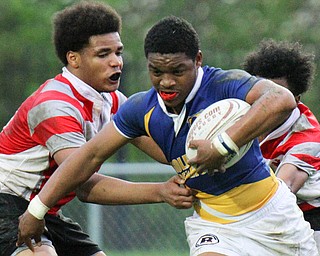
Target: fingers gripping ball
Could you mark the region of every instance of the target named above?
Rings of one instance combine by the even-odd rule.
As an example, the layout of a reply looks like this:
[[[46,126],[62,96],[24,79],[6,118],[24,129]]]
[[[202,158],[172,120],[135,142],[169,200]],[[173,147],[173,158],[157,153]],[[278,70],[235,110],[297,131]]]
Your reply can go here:
[[[240,148],[232,144],[233,143],[224,131],[225,131],[241,118],[251,107],[247,102],[237,99],[231,98],[219,101],[209,106],[201,112],[191,126],[187,136],[185,148],[187,158],[190,159],[196,157],[197,153],[196,149],[189,148],[189,142],[192,140],[210,140],[222,155],[227,155],[227,160],[225,166],[226,168],[230,167],[240,160],[246,153],[252,145],[253,141],[250,142]],[[227,146],[230,145],[236,148],[232,154]],[[223,146],[218,147],[219,143]]]

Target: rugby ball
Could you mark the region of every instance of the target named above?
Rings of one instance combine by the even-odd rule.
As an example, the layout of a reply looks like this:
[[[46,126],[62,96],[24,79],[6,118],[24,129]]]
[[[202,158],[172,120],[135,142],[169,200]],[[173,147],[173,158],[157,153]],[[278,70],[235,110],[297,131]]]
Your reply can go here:
[[[187,159],[193,158],[198,154],[196,149],[189,148],[189,142],[192,140],[213,140],[217,135],[226,130],[230,127],[236,122],[250,109],[251,105],[246,102],[242,100],[233,98],[228,98],[214,103],[203,110],[195,120],[192,124],[189,131],[187,135],[185,147]],[[239,154],[233,154],[228,156],[225,166],[226,168],[230,167],[240,160],[247,152],[252,145],[253,140],[248,143],[240,148]]]

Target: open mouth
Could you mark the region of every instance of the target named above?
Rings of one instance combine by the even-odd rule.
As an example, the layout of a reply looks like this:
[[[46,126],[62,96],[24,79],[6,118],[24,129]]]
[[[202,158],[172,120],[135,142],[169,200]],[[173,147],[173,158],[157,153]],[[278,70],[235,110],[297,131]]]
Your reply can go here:
[[[169,92],[159,91],[159,94],[162,99],[166,101],[168,101],[172,100],[176,97],[178,93],[176,92]]]
[[[119,72],[117,73],[116,73],[109,77],[110,80],[115,81],[119,80],[119,79],[121,75],[121,73]]]

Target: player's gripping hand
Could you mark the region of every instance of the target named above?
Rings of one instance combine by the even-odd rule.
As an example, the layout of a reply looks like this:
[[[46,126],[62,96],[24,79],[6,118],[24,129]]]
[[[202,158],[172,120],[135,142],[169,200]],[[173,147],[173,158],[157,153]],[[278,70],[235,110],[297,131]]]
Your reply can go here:
[[[184,186],[185,180],[180,177],[177,175],[171,178],[167,181],[162,184],[163,188],[161,190],[161,196],[164,202],[165,202],[174,207],[178,209],[187,209],[192,207],[194,199],[191,189]]]
[[[44,219],[40,220],[36,218],[32,215],[26,210],[24,214],[19,217],[18,235],[18,239],[16,245],[21,246],[24,242],[32,252],[33,250],[34,252],[34,247],[31,241],[32,237],[34,239],[37,245],[41,245],[41,236],[44,231],[45,223]]]
[[[204,172],[206,172],[210,175],[214,175],[214,173],[219,172],[224,173],[226,170],[224,166],[226,159],[226,157],[222,156],[212,144],[209,140],[191,140],[188,146],[197,150],[197,156],[191,159],[189,159],[188,164],[192,165],[197,166],[196,171],[200,174]]]

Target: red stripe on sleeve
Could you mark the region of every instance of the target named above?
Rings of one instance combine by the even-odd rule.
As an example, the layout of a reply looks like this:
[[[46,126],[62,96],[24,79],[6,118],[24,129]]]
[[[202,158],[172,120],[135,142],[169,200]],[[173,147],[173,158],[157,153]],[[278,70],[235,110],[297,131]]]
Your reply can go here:
[[[58,117],[53,117],[45,120],[40,123],[34,130],[34,134],[32,136],[33,139],[40,144],[44,146],[45,146],[47,140],[52,136],[58,134],[69,133],[71,132],[82,133],[82,127],[78,120],[71,116],[56,116]]]

